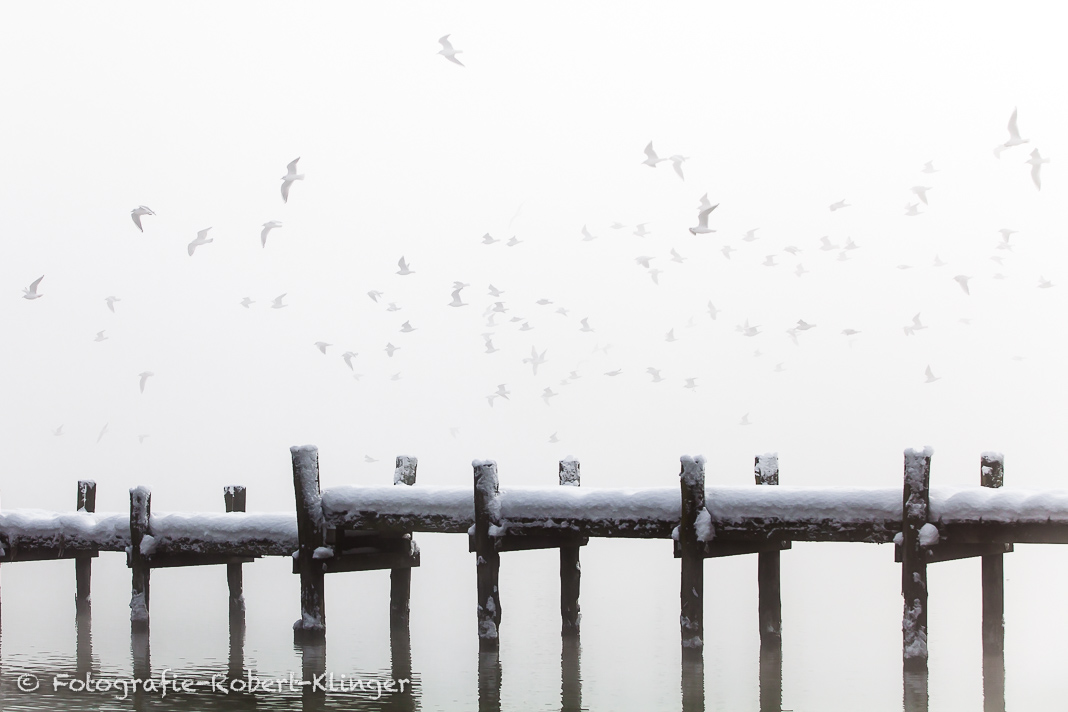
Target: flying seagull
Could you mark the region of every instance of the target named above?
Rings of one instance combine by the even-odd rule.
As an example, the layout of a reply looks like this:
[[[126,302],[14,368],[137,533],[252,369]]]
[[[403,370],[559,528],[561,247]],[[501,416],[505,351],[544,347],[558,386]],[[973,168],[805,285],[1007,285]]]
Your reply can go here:
[[[106,331],[101,331],[97,332],[96,336],[94,339],[95,342],[100,342],[109,338],[104,335]]]
[[[933,167],[933,161],[929,161],[925,163],[922,172],[928,174],[939,171]]]
[[[586,225],[583,225],[581,232],[583,236],[583,241],[590,241],[598,238],[589,232]]]
[[[546,362],[545,355],[547,349],[542,351],[540,355],[537,353],[536,347],[532,346],[531,357],[523,359],[523,363],[531,363],[533,370],[533,374],[536,375],[538,366]]]
[[[651,167],[655,167],[657,163],[664,161],[669,159],[659,158],[653,148],[652,142],[651,140],[644,150],[647,157],[643,164]]]
[[[271,220],[262,225],[263,228],[261,232],[261,243],[264,248],[265,246],[269,232],[273,229],[282,227],[282,222],[275,220]]]
[[[452,293],[452,300],[447,306],[458,307],[467,305],[467,303],[462,302],[460,297],[460,293],[463,288],[456,288]]]
[[[1009,148],[1029,142],[1029,139],[1024,139],[1020,136],[1017,125],[1017,110],[1015,107],[1009,119],[1007,127],[1010,135],[1008,140],[1002,144],[996,146],[993,150],[996,157],[1000,158],[1000,154],[1004,149]]]
[[[684,180],[684,177],[682,167],[682,163],[689,158],[676,154],[667,159],[672,162],[674,170],[679,177]]]
[[[63,435],[62,430],[64,426],[60,425],[59,427],[52,430],[53,435],[57,437]]]
[[[414,272],[410,270],[409,265],[405,262],[405,258],[402,256],[398,262],[398,266],[401,268],[395,273],[403,276],[408,275],[414,273]]]
[[[318,341],[313,344],[320,350],[321,353],[325,355],[327,347],[333,345],[322,341]]]
[[[395,351],[401,347],[396,347],[388,342],[384,350],[386,351],[388,356],[392,357]]]
[[[131,215],[133,221],[140,231],[143,232],[141,220],[142,215],[156,215],[151,209],[141,204],[140,206],[132,210]]]
[[[501,240],[493,237],[487,232],[482,239],[482,244],[492,244]]]
[[[958,275],[953,278],[961,287],[966,294],[970,295],[968,284],[969,276],[963,275]]]
[[[443,56],[448,60],[460,66],[465,66],[456,57],[457,54],[462,53],[462,50],[455,50],[449,40],[450,34],[447,34],[438,40],[442,47],[442,49],[437,53]]]
[[[913,316],[912,325],[906,326],[904,328],[905,335],[914,335],[915,331],[928,328],[920,322],[920,312]]]
[[[940,379],[940,377],[936,377],[933,373],[929,365],[926,367],[925,374],[926,378],[925,383],[931,383],[935,381]]]
[[[114,313],[115,311],[113,304],[117,301],[121,301],[121,299],[117,297],[113,296],[109,296],[105,298],[108,309]]]
[[[140,379],[139,384],[140,392],[143,393],[148,378],[154,375],[154,372],[145,371],[138,374]]]
[[[926,194],[927,191],[933,189],[928,186],[913,186],[910,191],[915,194],[924,205],[928,205],[928,202]]]
[[[106,423],[101,430],[96,441],[97,445],[103,437],[108,431],[108,423]]]
[[[305,176],[297,173],[297,164],[300,159],[300,156],[292,161],[287,166],[287,172],[282,178],[281,192],[284,202],[288,203],[288,197],[291,185],[296,180],[304,180]]]
[[[848,204],[844,199],[833,203],[829,207],[830,211],[833,212],[847,207],[851,207],[851,204]]]
[[[274,299],[272,303],[271,308],[276,309],[287,307],[288,305],[282,303],[282,299],[286,296],[287,293],[283,293]]]
[[[1031,164],[1031,177],[1033,182],[1038,190],[1041,190],[1040,168],[1042,164],[1051,162],[1049,158],[1042,158],[1037,148],[1030,153],[1030,159],[1025,162]]]
[[[43,275],[34,281],[27,287],[23,289],[23,299],[32,300],[40,298],[43,294],[38,293],[37,290],[40,283],[45,276]]]
[[[718,203],[700,211],[698,217],[698,226],[689,228],[689,230],[693,235],[710,233],[715,232],[715,230],[708,228],[708,219],[711,212],[717,208],[719,204]]]
[[[355,370],[352,363],[352,358],[356,357],[358,354],[351,351],[347,351],[341,355],[346,364],[351,370]]]
[[[254,301],[250,299],[250,298],[246,296],[241,300],[240,304],[247,309]]]
[[[196,238],[187,246],[188,255],[192,257],[197,247],[213,242],[213,238],[208,238],[207,235],[211,227],[198,231]]]

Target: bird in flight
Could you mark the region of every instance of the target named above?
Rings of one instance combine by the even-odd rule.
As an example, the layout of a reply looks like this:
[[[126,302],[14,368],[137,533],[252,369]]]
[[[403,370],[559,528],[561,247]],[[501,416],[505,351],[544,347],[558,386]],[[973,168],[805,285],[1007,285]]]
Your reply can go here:
[[[300,159],[300,156],[292,161],[287,165],[287,172],[282,178],[281,192],[284,202],[287,203],[291,185],[295,180],[304,180],[305,176],[297,173],[297,164]]]
[[[105,423],[99,434],[96,440],[97,445],[108,431],[108,423]]]
[[[115,301],[121,301],[121,299],[117,297],[113,296],[109,296],[105,298],[108,309],[114,313],[115,312],[114,305]]]
[[[933,167],[933,161],[929,161],[925,163],[922,172],[928,174],[939,171]]]
[[[697,377],[692,378],[686,378],[684,388],[691,389],[695,389],[697,386],[695,382]]]
[[[754,241],[759,238],[757,238],[755,233],[759,228],[755,228],[747,231],[741,239],[744,241]]]
[[[653,148],[652,142],[651,140],[644,150],[647,157],[643,164],[651,167],[655,167],[657,163],[664,161],[669,159],[659,158]]]
[[[847,207],[851,207],[851,204],[848,204],[844,199],[833,203],[829,207],[830,211],[833,212]]]
[[[349,369],[355,371],[352,363],[352,358],[356,357],[358,354],[351,351],[347,351],[341,355]]]
[[[151,209],[143,205],[141,205],[131,211],[131,218],[140,231],[143,232],[143,229],[141,221],[141,217],[145,215],[156,215]]]
[[[910,191],[915,194],[924,205],[928,205],[928,202],[926,194],[927,191],[933,189],[928,186],[913,186]]]
[[[692,235],[711,233],[716,231],[715,230],[708,228],[708,221],[710,213],[717,208],[719,204],[717,203],[701,210],[698,216],[698,225],[694,227],[688,228]]]
[[[591,241],[598,238],[589,232],[586,225],[583,225],[581,232],[583,236],[583,241]]]
[[[745,413],[747,414],[743,415],[739,422],[739,425],[750,425],[751,423],[748,419],[748,413]]]
[[[275,220],[265,222],[262,226],[263,228],[261,232],[261,245],[265,247],[268,235],[272,229],[282,227],[282,222]]]
[[[649,366],[646,370],[647,373],[651,375],[653,379],[652,382],[657,383],[664,381],[660,374],[660,370]]]
[[[1017,125],[1017,110],[1015,107],[1009,119],[1007,127],[1010,136],[1006,142],[997,146],[993,149],[995,156],[999,158],[1002,151],[1009,148],[1029,142],[1029,139],[1025,139],[1021,138]]]
[[[531,357],[523,359],[523,363],[528,363],[532,364],[533,374],[536,375],[538,366],[546,362],[545,355],[547,349],[542,351],[540,355],[537,353],[536,347],[532,346]]]
[[[327,347],[333,345],[322,341],[318,341],[313,344],[320,350],[321,353],[325,355]]]
[[[155,375],[153,372],[145,371],[138,374],[140,379],[139,384],[140,392],[143,394],[147,380],[151,376]]]
[[[100,342],[104,340],[107,340],[109,338],[104,335],[105,331],[101,330],[103,331],[97,332],[95,339],[94,337],[94,342]]]
[[[559,394],[552,391],[551,387],[546,387],[543,392],[541,396],[546,405],[549,405],[549,399]]]
[[[448,34],[438,39],[443,48],[437,53],[443,56],[448,60],[460,66],[464,66],[455,55],[462,53],[462,50],[455,50],[449,40],[450,34]]]
[[[498,239],[492,237],[488,232],[482,237],[482,244],[491,244],[501,241]]]
[[[715,307],[710,300],[707,304],[707,312],[711,318],[711,319],[715,320],[718,312],[721,311]]]
[[[960,286],[966,294],[970,295],[968,284],[969,276],[963,275],[958,275],[953,278]]]
[[[670,253],[672,257],[672,261],[682,263],[687,259],[679,254],[674,248],[671,248]]]
[[[287,293],[283,293],[274,299],[272,303],[271,308],[276,309],[287,307],[289,305],[281,303],[283,299]]]
[[[667,159],[672,162],[674,170],[679,177],[684,180],[684,177],[682,167],[682,163],[689,158],[676,154]]]
[[[918,209],[920,204],[917,203],[907,203],[905,207],[905,216],[916,216],[921,215]]]
[[[247,309],[254,301],[249,298],[250,297],[244,297],[240,303],[243,307]]]
[[[213,242],[213,238],[208,238],[207,235],[211,227],[198,231],[196,238],[187,246],[188,255],[192,257],[197,247]]]
[[[588,317],[585,317],[580,320],[581,326],[579,331],[586,332],[592,332],[595,330],[588,324]]]
[[[398,262],[398,266],[401,268],[395,273],[404,276],[414,273],[414,272],[410,270],[409,265],[405,262],[405,258],[402,256]]]
[[[384,350],[386,351],[388,356],[392,357],[395,351],[401,347],[396,347],[388,342]]]
[[[509,247],[515,246],[523,242],[523,241],[517,239],[517,237],[513,235],[505,245]]]
[[[460,296],[461,291],[462,287],[455,289],[452,293],[452,300],[447,306],[458,307],[467,305],[467,303],[462,302]]]
[[[59,427],[52,430],[53,435],[58,437],[62,435],[63,425],[60,425]]]
[[[920,317],[920,313],[917,313],[913,318],[911,325],[903,327],[906,335],[914,335],[915,331],[927,328],[926,326],[921,323]]]
[[[1041,190],[1040,168],[1042,164],[1051,162],[1049,158],[1042,158],[1037,148],[1030,153],[1030,159],[1025,162],[1031,164],[1031,177],[1033,182],[1038,190]]]
[[[639,237],[645,237],[649,232],[645,228],[646,223],[639,223],[636,227],[632,234]]]
[[[929,364],[926,368],[925,373],[926,378],[925,383],[931,383],[935,381],[940,379],[940,377],[936,377],[933,373]]]
[[[403,333],[409,333],[417,329],[411,326],[409,321],[405,321],[402,325],[400,331]]]
[[[40,298],[43,294],[38,293],[37,290],[45,275],[43,275],[35,280],[27,287],[23,289],[23,299],[32,300]]]

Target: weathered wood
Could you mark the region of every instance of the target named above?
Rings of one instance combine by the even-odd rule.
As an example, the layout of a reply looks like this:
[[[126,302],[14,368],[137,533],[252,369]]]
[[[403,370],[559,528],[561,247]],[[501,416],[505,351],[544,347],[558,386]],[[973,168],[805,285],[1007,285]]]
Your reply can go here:
[[[905,451],[902,523],[903,541],[902,548],[902,592],[904,605],[902,626],[903,638],[903,668],[909,672],[926,672],[928,659],[927,638],[927,587],[926,554],[920,542],[920,530],[928,521],[931,448],[920,451],[909,449]]]
[[[1006,712],[1005,691],[1005,664],[1004,653],[983,657],[983,712]]]
[[[982,632],[984,657],[1004,656],[1004,557],[1003,552],[986,554],[982,558]],[[981,455],[981,486],[991,488],[1001,488],[1004,482],[1004,460],[1000,453],[987,452]]]
[[[566,636],[579,636],[581,616],[579,600],[581,579],[580,544],[570,543],[559,547],[560,565],[560,591],[561,635]],[[572,458],[566,458],[559,461],[559,485],[580,487],[580,462]]]
[[[395,627],[390,629],[390,647],[391,675],[396,684],[396,691],[388,695],[387,710],[401,712],[416,712],[417,697],[412,688],[412,668],[411,645],[409,627],[406,625],[402,627]]]
[[[493,650],[479,651],[478,664],[478,712],[501,712],[502,668],[498,651],[495,647]]]
[[[1068,544],[1068,523],[1051,521],[1035,522],[961,521],[939,523],[940,539],[956,543],[1029,543]]]
[[[781,637],[766,637],[761,640],[759,656],[759,706],[760,712],[781,712],[782,706],[782,644]]]
[[[339,557],[334,557],[318,560],[324,573],[333,573],[389,569],[391,570],[391,582],[393,571],[420,566],[420,554],[417,548],[413,550],[409,547],[401,551],[384,551],[370,548]],[[403,592],[397,592],[398,596]]]
[[[716,539],[722,541],[754,541],[767,540],[828,542],[888,543],[894,541],[894,535],[900,530],[900,521],[892,520],[880,521],[840,522],[830,519],[799,521],[785,521],[780,519],[754,518],[743,521],[715,521]]]
[[[315,550],[324,546],[325,532],[325,523],[322,516],[317,447],[307,445],[291,447],[296,504],[298,539],[297,562],[301,585],[301,618],[293,624],[295,638],[300,642],[309,642],[325,638],[325,593],[324,568],[322,560],[315,558]]]
[[[490,527],[500,527],[499,487],[496,463],[492,461],[477,461],[473,463],[474,480],[476,577],[478,604],[477,609],[479,648],[483,653],[498,650],[499,642],[498,636],[501,617],[501,607],[498,587],[500,559]]]
[[[578,636],[564,637],[562,639],[561,666],[561,712],[583,712],[582,701],[581,662],[581,646]]]
[[[79,614],[88,613],[91,597],[91,579],[92,553],[80,553],[75,556],[76,586],[76,607]],[[95,512],[96,498],[96,482],[89,480],[79,480],[76,502],[76,511]]]
[[[705,510],[705,483],[704,460],[701,456],[694,458],[683,456],[681,460],[680,482],[681,486],[681,513],[678,538],[681,554],[681,610],[680,619],[683,655],[700,655],[703,648],[703,544],[699,542],[696,525],[699,514]]]
[[[227,579],[229,595],[228,602],[230,614],[244,611],[245,607],[243,595],[243,576],[241,563],[227,563]],[[237,485],[224,487],[224,503],[226,512],[246,512],[246,487]]]
[[[513,551],[521,551],[543,549],[562,549],[566,547],[581,547],[587,545],[590,537],[576,534],[572,532],[556,530],[550,530],[544,534],[528,534],[529,529],[519,533],[514,533],[509,530],[501,536],[496,537],[496,550],[501,553]],[[469,551],[474,551],[473,537],[469,537]]]
[[[746,541],[721,541],[717,539],[703,543],[702,554],[704,558],[717,558],[766,552],[777,552],[792,548],[792,542],[779,540],[750,542]],[[681,558],[681,549],[678,541],[673,541],[674,558]]]
[[[146,486],[130,488],[130,525],[131,545],[128,562],[132,572],[131,625],[134,633],[143,633],[148,631],[149,621],[150,566],[146,556],[142,552],[142,543],[145,537],[149,535],[151,510],[151,492]]]
[[[780,549],[758,553],[758,620],[761,642],[781,639],[780,553]],[[777,453],[767,453],[755,458],[754,474],[757,485],[777,486],[779,482],[779,470]]]
[[[247,563],[252,563],[257,559],[253,557],[218,553],[184,552],[165,552],[161,553],[157,550],[146,560],[150,569],[170,568],[211,565],[239,565]]]
[[[681,685],[682,699],[682,712],[705,712],[705,674],[702,648],[690,649],[684,648],[681,667],[682,679]]]
[[[402,630],[407,631],[410,619],[411,565],[392,568],[390,576],[390,624],[391,630],[398,631]],[[418,458],[409,456],[397,456],[395,466],[394,483],[409,486],[416,485]],[[419,566],[419,554],[417,545],[412,541],[409,546],[416,562],[412,565]]]
[[[1004,543],[945,543],[940,540],[937,545],[926,549],[926,562],[930,564],[954,560],[987,556],[993,554],[998,555],[1013,552],[1013,545]],[[895,562],[900,563],[902,559],[900,546],[895,545]]]

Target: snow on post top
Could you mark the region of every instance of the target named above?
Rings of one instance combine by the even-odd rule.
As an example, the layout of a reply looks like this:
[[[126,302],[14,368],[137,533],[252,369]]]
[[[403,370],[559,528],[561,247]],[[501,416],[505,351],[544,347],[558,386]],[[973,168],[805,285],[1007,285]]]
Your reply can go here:
[[[992,488],[1001,488],[1004,483],[1004,457],[1002,453],[994,452],[983,452],[981,455],[981,482],[982,486]]]
[[[394,484],[414,485],[416,481],[416,475],[418,460],[416,457],[408,456],[397,456],[394,475]]]
[[[992,451],[985,451],[981,453],[981,459],[989,461],[996,461],[1004,464],[1004,457],[1003,453]]]
[[[926,461],[933,456],[933,448],[926,446],[920,451],[910,448],[905,450],[904,456],[905,460],[905,479],[911,489],[916,492],[926,489],[925,475],[926,467]]]
[[[704,469],[705,459],[701,456],[692,457],[684,454],[680,459],[682,466],[681,476],[688,486],[694,486],[700,483],[703,487],[704,477]]]
[[[317,446],[309,444],[307,445],[295,446],[291,446],[290,450],[292,455],[295,456],[299,453],[306,453],[317,454]]]
[[[580,486],[580,462],[570,455],[559,461],[559,485]]]

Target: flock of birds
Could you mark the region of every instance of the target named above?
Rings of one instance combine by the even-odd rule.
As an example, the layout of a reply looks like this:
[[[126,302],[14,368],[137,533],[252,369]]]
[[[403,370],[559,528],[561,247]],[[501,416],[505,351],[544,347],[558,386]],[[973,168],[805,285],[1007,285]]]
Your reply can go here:
[[[510,310],[502,295],[504,291],[490,284],[487,293],[490,299],[483,313],[486,331],[482,333],[485,354],[492,355],[502,350],[494,345],[495,329]],[[696,223],[688,232],[695,237],[717,233],[711,219],[719,204],[713,204],[705,193],[696,207]],[[677,153],[663,159],[658,155],[651,140],[644,148],[645,160],[636,164],[654,169],[662,163],[669,163],[680,180],[685,180],[683,165],[690,158]],[[1008,122],[1008,139],[993,149],[999,159],[1004,152],[1029,142],[1018,130],[1015,108]],[[927,206],[932,186],[917,185],[910,188],[917,201],[906,203],[905,215],[912,217],[924,214],[921,206]],[[300,157],[287,164],[280,189],[283,202],[288,202],[293,184],[305,177],[297,168]],[[841,246],[825,236],[820,239],[819,251],[838,252],[838,260],[847,260],[858,247],[850,238]],[[540,366],[548,362],[548,349],[531,346],[529,355],[521,359],[537,378]],[[1041,190],[1041,167],[1050,162],[1035,148],[1027,161],[1035,188]],[[456,280],[451,286],[451,300],[441,305],[457,309],[472,306],[463,300],[463,291],[472,285]],[[659,285],[659,277],[664,271],[653,266],[654,256],[640,255],[633,261],[647,272],[654,285]],[[187,246],[187,253],[192,259],[198,249],[212,243],[208,228],[201,229]],[[131,219],[138,231],[145,232],[144,218],[157,215],[150,207],[140,205],[131,210]],[[454,48],[445,34],[439,41],[442,47],[438,54],[456,65],[464,66],[456,56],[462,52]],[[799,335],[818,326],[800,319],[785,332],[793,344],[799,344]],[[502,383],[484,397],[490,407],[512,395],[507,383]],[[24,288],[23,298],[30,301],[41,299],[43,274]],[[364,375],[356,371],[357,352],[348,349],[340,355],[353,378],[358,380]],[[262,224],[260,235],[261,247],[266,248],[269,234],[283,226],[280,221],[271,220]],[[400,256],[395,274],[404,279],[417,274],[406,256]],[[747,319],[734,329],[744,337],[755,337],[764,333],[759,325],[750,325]],[[902,329],[906,337],[926,328],[918,312]],[[392,312],[401,310],[395,302],[378,301],[386,294],[373,288],[366,294],[373,302],[387,305],[386,310]],[[997,250],[1011,251],[1013,230],[1002,228]],[[644,370],[654,384],[666,381],[661,369],[650,366]],[[966,295],[970,295],[970,275],[958,274],[953,278]],[[514,316],[509,318],[518,331],[530,331],[532,327],[526,318]],[[578,320],[577,332],[592,333],[591,316],[585,316]],[[144,394],[148,380],[156,374],[146,370],[138,374],[139,391]],[[546,405],[560,394],[547,385],[539,396]],[[681,387],[693,392],[697,387],[698,376],[681,378]],[[324,357],[335,344],[320,340],[312,344]],[[391,359],[402,348],[388,341],[381,350]],[[579,232],[582,242],[599,238],[584,224]],[[829,211],[834,212],[852,207],[845,199],[829,204]],[[634,226],[633,236],[644,237],[650,234],[646,222]],[[270,309],[287,308],[284,292],[273,299]],[[563,387],[582,377],[576,368],[559,383]],[[407,319],[400,325],[399,333],[410,334],[418,329]],[[923,383],[932,383],[941,379],[927,365]],[[681,264],[688,259],[671,247],[669,261]],[[740,238],[745,242],[755,242],[759,228],[752,228]],[[486,233],[481,237],[481,245],[492,245],[503,241]],[[705,311],[715,321],[720,310],[709,300]],[[802,249],[791,244],[782,251],[798,259]],[[109,295],[105,300],[107,308],[114,313],[119,297]],[[770,254],[761,265],[768,267],[778,266],[777,254]],[[737,248],[724,244],[720,251],[728,261]],[[921,171],[927,175],[939,172],[930,160]],[[860,333],[857,329],[845,328],[840,333],[848,339]],[[667,343],[678,339],[674,327],[663,336]],[[617,368],[602,373],[607,378],[618,377],[624,370]],[[256,302],[246,295],[238,304],[246,309]],[[1053,283],[1040,275],[1038,288],[1051,288]],[[793,272],[801,278],[807,271],[799,261]],[[524,242],[513,235],[505,244],[508,248]],[[570,310],[561,306],[554,313],[568,318]],[[540,299],[535,303],[543,308],[554,303],[550,299]],[[737,423],[743,426],[751,424],[747,412]],[[93,339],[98,342],[108,339],[103,330]],[[594,352],[608,353],[609,346],[596,346]],[[97,439],[98,443],[109,430],[106,423]],[[620,230],[627,226],[614,222],[609,229]],[[551,443],[560,442],[556,432],[548,438]],[[52,431],[57,436],[62,435],[62,425]],[[936,254],[934,266],[944,266]],[[400,380],[400,373],[394,373],[390,380]],[[779,362],[774,370],[783,371],[783,364]],[[992,259],[1001,264],[1002,258],[995,255]],[[454,427],[451,432],[455,438],[459,429]],[[141,434],[138,439],[143,442],[148,434]],[[368,454],[366,462],[377,461]],[[911,265],[899,265],[899,269],[908,269]]]

